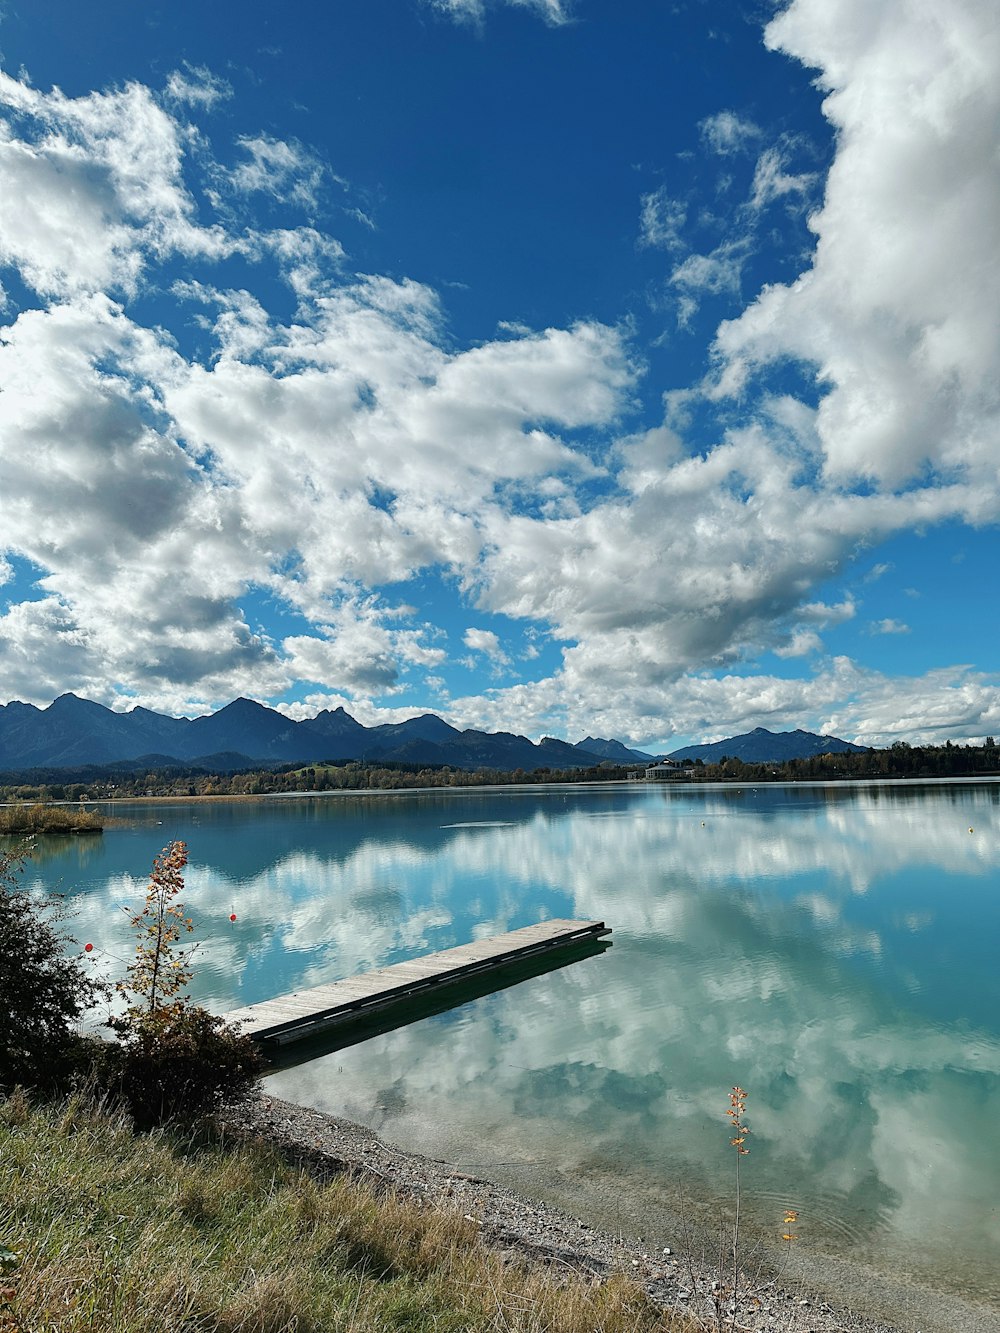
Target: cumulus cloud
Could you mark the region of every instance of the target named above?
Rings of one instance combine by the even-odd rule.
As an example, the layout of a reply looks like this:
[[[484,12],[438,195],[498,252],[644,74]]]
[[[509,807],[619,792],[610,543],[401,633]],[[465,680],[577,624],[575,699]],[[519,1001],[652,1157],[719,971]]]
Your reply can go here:
[[[3,259],[34,280],[41,299],[2,330],[0,484],[4,547],[41,567],[43,597],[11,609],[5,622],[9,688],[32,700],[72,687],[106,700],[123,690],[160,702],[282,692],[296,676],[338,690],[391,693],[410,668],[435,668],[444,656],[419,626],[392,623],[396,613],[365,592],[433,565],[473,572],[482,551],[487,515],[527,501],[535,484],[553,498],[600,469],[562,433],[613,423],[627,405],[636,374],[620,331],[592,323],[509,336],[460,352],[443,348],[438,296],[422,284],[374,275],[344,279],[340,244],[312,227],[287,228],[238,242],[247,259],[276,263],[303,304],[295,321],[277,323],[254,295],[186,279],[170,289],[183,309],[194,305],[216,351],[207,364],[184,357],[164,330],[145,327],[128,313],[129,297],[169,244],[223,256],[238,244],[217,225],[198,227],[186,185],[182,127],[143,88],[71,101],[57,91],[47,96],[6,77],[1,90],[24,124],[23,138],[8,135],[0,161],[9,208],[38,207],[51,226],[5,225]],[[249,587],[264,588],[314,627],[274,644],[249,625],[239,605]],[[96,200],[50,210],[37,193],[67,182],[48,159],[63,151]],[[257,139],[247,189],[275,186],[273,173],[298,172],[302,158]],[[49,672],[30,671],[47,637]],[[136,165],[130,159],[141,131],[151,132]]]
[[[444,649],[426,642],[425,631],[391,624],[410,610],[380,606],[374,598],[361,601],[355,598],[345,600],[320,628],[320,635],[291,636],[282,642],[289,670],[296,679],[323,684],[333,682],[354,695],[377,695],[394,692],[400,677],[410,664],[425,668],[439,665],[446,656]]]
[[[995,522],[1000,506],[995,440],[1000,422],[997,131],[997,34],[983,0],[950,0],[932,13],[899,0],[793,0],[767,27],[768,44],[816,70],[837,145],[822,204],[811,218],[816,250],[795,282],[770,285],[718,332],[710,378],[668,397],[662,423],[639,431],[630,417],[643,367],[627,329],[588,320],[538,331],[511,324],[477,346],[454,346],[437,291],[410,278],[354,273],[342,245],[314,219],[325,169],[306,146],[260,134],[242,135],[226,208],[248,195],[282,198],[290,211],[281,228],[249,227],[234,214],[201,215],[222,170],[181,119],[183,107],[209,108],[226,90],[202,69],[171,76],[161,97],[138,85],[73,99],[0,74],[0,259],[35,293],[0,334],[0,508],[4,548],[44,571],[34,597],[5,612],[2,645],[10,690],[41,703],[67,687],[107,700],[128,692],[156,704],[283,693],[298,677],[321,697],[384,697],[442,663],[440,636],[378,592],[437,569],[465,600],[464,624],[483,611],[529,623],[562,644],[560,670],[453,706],[456,719],[520,730],[652,738],[814,718],[867,741],[899,734],[901,713],[915,734],[979,735],[997,730],[997,683],[961,667],[900,685],[902,708],[883,679],[822,655],[824,636],[856,611],[847,589],[818,602],[857,551],[897,532],[949,518]],[[794,166],[787,142],[767,149],[752,122],[728,111],[701,123],[702,140],[718,155],[755,154],[755,175],[732,230],[700,254],[685,249],[686,206],[662,189],[643,199],[643,239],[668,251],[671,286],[692,308],[708,295],[738,301],[761,217],[812,200],[817,182]],[[135,297],[166,273],[175,316],[199,330],[198,356],[140,317]],[[295,621],[272,640],[243,611],[250,589],[265,590]],[[816,663],[805,681],[751,675],[745,665],[767,651]],[[295,312],[274,315],[263,295],[277,276],[293,291]],[[775,391],[775,371],[792,364],[805,391]],[[690,420],[714,411],[717,426],[692,445]],[[503,665],[499,637],[466,645]],[[219,261],[241,256],[239,288]],[[537,4],[551,22],[569,16],[564,6]],[[448,9],[482,17],[483,7],[455,0]],[[183,279],[167,265],[180,255],[189,261]]]
[[[817,602],[810,602],[800,608],[799,614],[801,619],[824,626],[834,625],[842,623],[853,618],[856,613],[856,607],[853,601],[846,598],[843,602],[833,605]]]
[[[494,632],[470,627],[463,635],[463,643],[475,653],[481,653],[498,665],[507,665],[510,659],[504,650],[498,637]]]
[[[776,645],[774,651],[779,657],[786,658],[802,657],[819,651],[822,647],[822,641],[820,637],[814,630],[798,629],[793,632],[785,643]]]
[[[227,352],[210,370],[186,361],[104,299],[20,315],[0,349],[6,387],[0,406],[8,448],[3,455],[4,534],[9,547],[50,571],[46,583],[93,648],[93,660],[124,677],[195,682],[199,672],[228,685],[235,667],[279,685],[291,672],[345,689],[393,688],[400,663],[436,664],[439,651],[417,652],[415,639],[377,629],[374,613],[334,624],[330,612],[352,588],[401,581],[423,565],[473,565],[481,546],[482,513],[496,506],[495,487],[560,470],[589,473],[592,467],[540,424],[525,431],[525,416],[572,425],[611,413],[631,376],[613,333],[588,327],[448,356],[426,337],[432,309],[418,289],[400,293],[379,282],[339,292],[312,327],[270,328],[254,304],[234,298],[225,305]],[[321,635],[289,637],[280,669],[273,648],[256,642],[238,611],[239,594],[252,580],[316,622]],[[181,649],[187,630],[194,636],[188,653]]]
[[[133,83],[119,91],[69,98],[57,88],[47,95],[0,71],[0,103],[11,119],[0,127],[0,172],[5,186],[0,194],[0,263],[16,268],[23,279],[43,297],[62,297],[101,290],[133,292],[150,258],[164,258],[173,253],[217,259],[234,248],[217,226],[199,226],[194,201],[183,180],[184,130],[158,104],[148,89]]]
[[[825,388],[816,418],[824,469],[831,482],[847,484],[861,477],[889,487],[918,485],[928,469],[954,488],[949,509],[975,522],[995,513],[998,489],[995,441],[1000,415],[997,363],[1000,358],[1000,273],[994,260],[1000,241],[1000,185],[991,151],[1000,121],[1000,39],[991,5],[982,0],[957,0],[933,10],[902,3],[871,7],[860,0],[795,0],[767,26],[766,43],[817,69],[826,115],[837,131],[837,154],[828,176],[823,206],[810,220],[817,239],[814,263],[794,284],[769,286],[741,316],[719,329],[720,391],[736,392],[755,368],[789,356],[815,367],[817,383]]]
[[[777,731],[799,727],[866,745],[883,746],[903,738],[914,743],[940,744],[946,740],[978,742],[1000,730],[1000,678],[959,665],[912,677],[893,676],[860,667],[845,656],[825,660],[806,678],[792,678],[759,672],[679,673],[666,670],[654,659],[637,657],[636,642],[623,635],[613,641],[565,650],[561,671],[545,680],[508,685],[477,696],[453,699],[448,714],[454,725],[500,730],[516,715],[530,734],[611,734],[647,750],[666,752],[677,747],[672,738],[696,735],[714,740],[762,726]]]

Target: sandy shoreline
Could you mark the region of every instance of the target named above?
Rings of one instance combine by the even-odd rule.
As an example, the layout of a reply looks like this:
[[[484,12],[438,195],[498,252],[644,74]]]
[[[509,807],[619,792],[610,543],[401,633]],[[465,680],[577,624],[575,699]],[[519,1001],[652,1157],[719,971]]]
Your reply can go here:
[[[644,1247],[643,1242],[605,1232],[546,1204],[520,1196],[499,1185],[387,1144],[359,1125],[264,1094],[242,1106],[229,1109],[222,1120],[227,1130],[240,1136],[259,1137],[278,1148],[292,1160],[322,1175],[346,1172],[421,1201],[461,1212],[480,1226],[485,1244],[516,1257],[544,1265],[574,1269],[597,1280],[620,1270],[629,1273],[664,1308],[685,1310],[715,1322],[711,1295],[714,1270],[683,1254]],[[797,1282],[749,1281],[738,1310],[738,1327],[748,1333],[925,1333],[934,1328],[956,1333],[993,1333],[1000,1325],[988,1311],[985,1324],[972,1309],[947,1315],[927,1309],[930,1293],[918,1293],[907,1318],[897,1324],[881,1322],[828,1302],[802,1289]]]

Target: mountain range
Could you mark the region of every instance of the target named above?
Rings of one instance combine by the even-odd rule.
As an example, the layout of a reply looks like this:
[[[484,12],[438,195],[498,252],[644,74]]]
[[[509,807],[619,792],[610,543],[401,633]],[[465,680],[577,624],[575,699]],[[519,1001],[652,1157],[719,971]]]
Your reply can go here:
[[[815,734],[798,729],[777,734],[759,726],[749,732],[714,743],[684,747],[668,755],[669,759],[684,760],[700,759],[706,763],[716,763],[727,757],[740,759],[746,762],[779,762],[831,753],[863,753],[869,748],[829,736]]]
[[[464,770],[495,769],[582,768],[609,762],[621,765],[645,765],[656,758],[614,740],[589,736],[574,745],[548,736],[537,743],[514,733],[456,729],[431,712],[396,723],[365,727],[342,708],[320,711],[314,718],[297,721],[256,702],[241,697],[214,713],[192,719],[171,717],[138,707],[122,714],[70,693],[61,696],[45,709],[16,701],[0,707],[0,768],[9,772],[37,768],[70,768],[91,765],[198,767],[218,772],[291,763],[355,759],[373,763],[394,762],[418,767],[445,765]],[[672,753],[671,758],[715,760],[727,755],[750,761],[774,761],[835,751],[858,751],[865,747],[803,731],[773,733],[759,727],[748,734],[709,745],[687,747]]]
[[[520,735],[456,729],[432,713],[397,723],[365,728],[342,708],[321,711],[312,719],[296,721],[253,701],[241,697],[215,713],[192,719],[171,717],[138,707],[122,714],[72,694],[64,694],[45,709],[15,701],[0,707],[0,769],[63,768],[143,761],[149,765],[177,764],[219,771],[296,762],[357,759],[372,762],[390,761],[418,766],[445,764],[462,769],[583,768],[609,761],[626,764],[646,763],[652,757],[613,740],[590,737],[576,746],[550,737],[536,743]]]

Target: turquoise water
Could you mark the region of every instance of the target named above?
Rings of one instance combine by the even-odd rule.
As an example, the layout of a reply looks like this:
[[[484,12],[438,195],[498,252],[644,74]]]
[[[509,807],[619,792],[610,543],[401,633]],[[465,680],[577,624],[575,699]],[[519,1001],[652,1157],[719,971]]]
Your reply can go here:
[[[732,1084],[746,1088],[751,1153],[742,1163],[743,1200],[754,1234],[777,1240],[786,1206],[801,1214],[787,1275],[814,1281],[835,1270],[869,1306],[900,1312],[889,1274],[986,1305],[980,1327],[1000,1327],[1000,1159],[994,1139],[1000,1120],[1000,785],[944,783],[839,787],[615,786],[116,806],[131,825],[47,849],[29,878],[72,897],[78,937],[95,943],[95,965],[116,972],[130,949],[123,907],[138,903],[153,853],[172,837],[190,843],[187,901],[198,926],[197,996],[219,1011],[553,916],[603,918],[614,929],[610,951],[271,1078],[275,1093],[365,1122],[393,1141],[540,1194],[658,1244],[679,1247],[699,1226],[712,1230],[732,1203],[734,1162],[724,1113]],[[973,1327],[917,1302],[922,1330]]]

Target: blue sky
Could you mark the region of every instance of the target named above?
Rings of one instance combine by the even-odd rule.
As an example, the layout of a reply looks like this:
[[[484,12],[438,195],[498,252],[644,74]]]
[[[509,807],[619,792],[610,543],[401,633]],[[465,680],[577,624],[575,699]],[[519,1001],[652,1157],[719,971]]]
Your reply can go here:
[[[1000,117],[1000,35],[988,0],[793,0],[785,5],[525,0],[342,0],[327,6],[6,0],[0,20],[0,694],[44,705],[68,689],[112,706],[197,714],[246,694],[301,717],[341,704],[366,724],[433,710],[458,725],[562,736],[607,735],[658,750],[765,726],[819,729],[868,743],[977,738],[1000,730],[995,594],[1000,508],[1000,190],[995,153]]]

